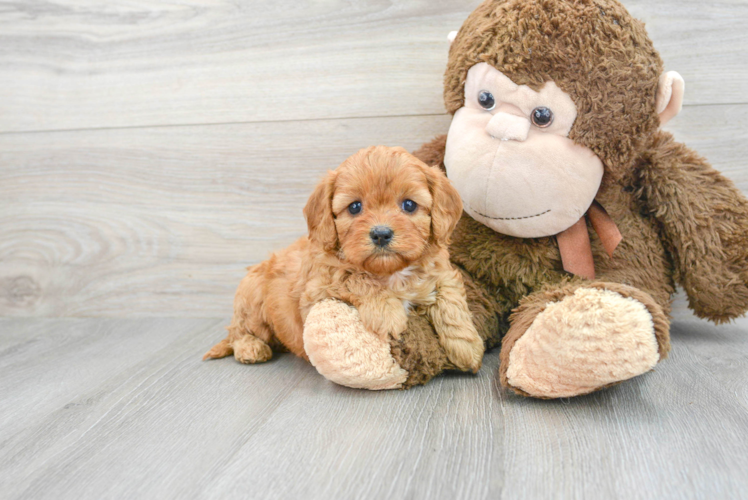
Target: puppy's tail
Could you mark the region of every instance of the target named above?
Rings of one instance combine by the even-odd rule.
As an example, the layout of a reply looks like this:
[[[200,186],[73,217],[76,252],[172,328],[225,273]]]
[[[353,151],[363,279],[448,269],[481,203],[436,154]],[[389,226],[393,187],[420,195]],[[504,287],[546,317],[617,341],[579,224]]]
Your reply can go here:
[[[203,361],[210,359],[217,359],[225,357],[230,355],[234,352],[232,347],[229,343],[228,337],[217,344],[212,347],[203,357]]]

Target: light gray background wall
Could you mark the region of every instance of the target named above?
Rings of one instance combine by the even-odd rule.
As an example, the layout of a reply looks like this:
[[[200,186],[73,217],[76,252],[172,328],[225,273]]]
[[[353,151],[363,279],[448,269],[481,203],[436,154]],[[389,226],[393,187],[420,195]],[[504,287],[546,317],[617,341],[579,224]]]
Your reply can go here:
[[[472,1],[166,1],[96,2],[61,0],[50,2],[0,2],[0,316],[164,316],[216,317],[230,314],[232,294],[246,267],[293,241],[306,231],[301,210],[317,179],[359,148],[375,144],[399,145],[412,149],[448,129],[441,89],[448,48],[447,36],[479,2]],[[669,69],[679,70],[686,80],[686,107],[668,127],[680,139],[707,157],[744,190],[748,190],[748,163],[745,145],[748,138],[748,1],[734,0],[710,2],[675,0],[626,2],[632,13],[644,20]]]

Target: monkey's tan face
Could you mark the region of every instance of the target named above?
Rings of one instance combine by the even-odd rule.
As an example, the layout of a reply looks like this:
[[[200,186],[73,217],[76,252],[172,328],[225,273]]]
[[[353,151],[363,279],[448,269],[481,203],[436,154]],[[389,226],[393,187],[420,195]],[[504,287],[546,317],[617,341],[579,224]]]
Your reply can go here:
[[[604,169],[601,160],[589,149],[574,143],[568,136],[577,115],[576,107],[570,97],[550,81],[539,92],[515,84],[505,75],[486,63],[479,63],[469,70],[465,86],[465,105],[455,113],[448,136],[444,161],[448,176],[461,195],[465,211],[475,219],[500,233],[518,237],[539,237],[555,235],[576,223],[585,213],[593,201],[601,183]]]

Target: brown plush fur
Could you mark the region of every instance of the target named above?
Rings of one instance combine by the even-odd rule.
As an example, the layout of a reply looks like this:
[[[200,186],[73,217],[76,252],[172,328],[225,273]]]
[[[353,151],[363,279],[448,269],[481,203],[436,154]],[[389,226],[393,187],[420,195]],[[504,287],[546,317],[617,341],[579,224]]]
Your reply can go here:
[[[324,179],[311,196],[304,211],[309,227],[309,235],[250,269],[237,290],[234,315],[227,338],[208,351],[203,359],[224,357],[233,353],[237,360],[246,363],[264,362],[272,357],[272,347],[283,347],[306,360],[303,342],[303,324],[312,306],[328,298],[340,299],[356,307],[365,327],[384,339],[397,338],[406,329],[410,306],[423,311],[434,326],[445,357],[460,369],[475,371],[480,367],[484,347],[472,324],[460,275],[451,267],[447,250],[449,238],[463,209],[459,196],[442,172],[426,165],[400,148],[374,147],[359,151]],[[370,234],[373,227],[388,227],[395,233],[386,246],[376,246]],[[405,199],[416,201],[418,208],[408,213],[401,207]],[[348,209],[353,202],[361,202],[360,213],[351,213]]]
[[[445,104],[451,114],[464,105],[464,81],[471,66],[484,61],[511,78],[514,83],[538,90],[548,81],[553,81],[573,99],[579,115],[568,137],[595,151],[605,164],[607,176],[618,178],[629,169],[642,147],[640,139],[656,130],[659,124],[654,101],[663,64],[647,35],[643,23],[631,17],[621,4],[613,0],[491,0],[483,3],[469,16],[451,47],[444,88]]]
[[[661,357],[669,350],[669,309],[676,282],[683,285],[695,314],[719,323],[742,315],[748,308],[748,202],[729,180],[718,173],[704,159],[660,130],[654,102],[663,64],[645,32],[643,24],[632,18],[621,4],[613,0],[487,0],[467,19],[452,45],[445,80],[445,103],[451,114],[463,105],[464,85],[468,69],[478,62],[487,62],[515,81],[537,90],[550,79],[571,96],[579,112],[569,137],[594,151],[604,163],[605,175],[597,199],[606,209],[624,236],[612,259],[608,257],[594,231],[590,231],[597,276],[595,284],[566,274],[563,270],[555,238],[523,239],[502,235],[464,215],[456,228],[450,249],[452,261],[461,269],[478,332],[490,348],[496,346],[509,329],[502,351],[502,382],[506,383],[506,364],[511,346],[543,308],[581,286],[609,289],[642,302],[652,314]],[[405,386],[424,382],[449,366],[437,348],[428,341],[430,326],[414,319],[401,339],[391,345],[394,358],[411,373]],[[443,135],[414,153],[428,164],[443,166],[445,139]]]

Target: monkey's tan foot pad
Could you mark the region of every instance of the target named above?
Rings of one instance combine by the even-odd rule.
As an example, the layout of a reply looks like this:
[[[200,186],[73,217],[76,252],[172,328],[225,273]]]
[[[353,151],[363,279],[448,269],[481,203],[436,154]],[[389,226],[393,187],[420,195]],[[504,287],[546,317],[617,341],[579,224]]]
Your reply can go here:
[[[304,329],[304,348],[312,364],[318,372],[334,383],[345,386],[372,390],[399,389],[407,379],[408,372],[401,368],[391,355],[389,343],[385,342],[377,335],[365,329],[356,309],[343,302],[333,299],[328,299],[315,305],[307,316]]]
[[[643,303],[609,290],[594,288],[579,288],[560,301],[549,303],[531,322],[525,333],[508,331],[507,338],[512,333],[516,341],[507,343],[502,349],[509,349],[508,357],[502,352],[501,383],[521,394],[541,398],[558,398],[582,395],[650,371],[660,359],[652,316]],[[514,325],[528,322],[515,318]]]

